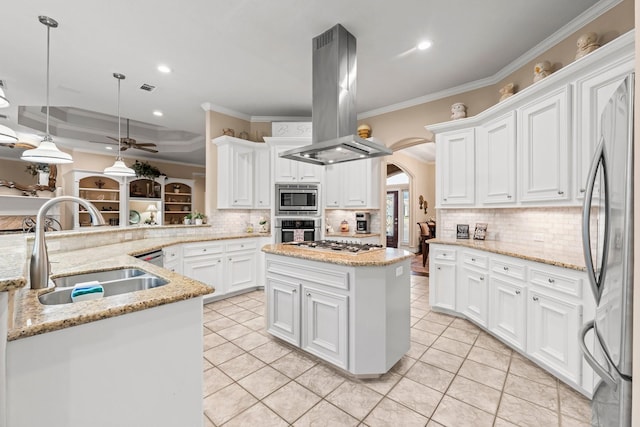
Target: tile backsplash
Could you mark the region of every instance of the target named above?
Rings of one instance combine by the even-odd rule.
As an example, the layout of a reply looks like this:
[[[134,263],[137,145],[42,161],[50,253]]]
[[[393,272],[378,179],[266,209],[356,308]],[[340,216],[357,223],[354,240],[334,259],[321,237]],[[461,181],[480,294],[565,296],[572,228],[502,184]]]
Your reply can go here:
[[[515,244],[534,245],[539,248],[547,248],[571,252],[582,252],[581,228],[582,224],[582,207],[563,207],[558,208],[474,209],[439,209],[437,215],[438,230],[437,235],[441,238],[456,238],[456,224],[468,224],[470,237],[472,239],[476,223],[488,223],[486,240],[494,240]]]
[[[325,212],[325,217],[323,220],[323,227],[326,231],[327,223],[331,225],[336,232],[340,231],[340,226],[342,221],[345,220],[349,223],[349,228],[350,232],[355,232],[356,228],[355,210],[327,209]],[[381,224],[380,221],[380,210],[361,210],[370,213],[371,222],[370,227],[370,231],[373,233],[379,233]]]

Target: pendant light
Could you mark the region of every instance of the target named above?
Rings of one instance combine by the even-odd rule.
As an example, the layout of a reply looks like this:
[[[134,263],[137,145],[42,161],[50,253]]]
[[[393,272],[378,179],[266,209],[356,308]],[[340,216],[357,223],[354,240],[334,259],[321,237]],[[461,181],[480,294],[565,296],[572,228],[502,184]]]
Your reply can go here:
[[[39,21],[47,27],[47,63],[46,76],[47,80],[46,85],[46,133],[43,139],[37,148],[24,151],[21,156],[21,160],[36,163],[61,164],[67,164],[73,162],[72,156],[59,150],[55,144],[49,132],[49,90],[50,38],[50,28],[58,28],[58,22],[51,18],[46,16],[39,16]]]
[[[0,108],[6,108],[10,106],[10,103],[8,99],[7,99],[3,89],[1,85],[0,86]]]
[[[15,132],[10,128],[6,126],[2,125],[0,125],[0,143],[4,143],[5,144],[10,143],[14,143],[18,141],[18,138]]]
[[[113,73],[113,77],[117,79],[118,85],[118,105],[117,109],[118,115],[118,152],[116,160],[113,166],[108,167],[104,170],[104,174],[111,176],[133,177],[137,176],[134,170],[126,166],[121,157],[121,129],[120,106],[120,87],[121,81],[127,77],[125,75],[117,73]]]

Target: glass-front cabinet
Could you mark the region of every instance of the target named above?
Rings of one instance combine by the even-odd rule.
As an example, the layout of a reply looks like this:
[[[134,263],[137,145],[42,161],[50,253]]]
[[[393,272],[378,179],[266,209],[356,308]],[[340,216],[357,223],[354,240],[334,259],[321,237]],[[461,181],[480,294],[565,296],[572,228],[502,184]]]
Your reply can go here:
[[[163,224],[168,225],[175,224],[173,225],[183,224],[185,216],[192,213],[193,191],[194,181],[186,179],[168,178],[164,185],[164,203],[163,212],[164,220]]]

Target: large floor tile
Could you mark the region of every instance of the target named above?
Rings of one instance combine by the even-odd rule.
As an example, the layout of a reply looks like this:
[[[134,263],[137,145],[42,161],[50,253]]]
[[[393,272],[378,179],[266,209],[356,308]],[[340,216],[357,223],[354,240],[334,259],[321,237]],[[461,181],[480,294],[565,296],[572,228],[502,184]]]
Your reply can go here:
[[[259,315],[249,310],[243,310],[226,316],[239,323],[242,323],[246,321],[250,320],[254,318],[259,317]]]
[[[445,392],[454,377],[452,373],[422,362],[417,361],[405,375],[406,377],[424,385],[432,388],[440,392]]]
[[[534,404],[522,399],[507,394],[503,394],[497,416],[517,425],[527,427],[538,427],[543,426],[548,427],[559,426],[558,413]]]
[[[437,312],[430,311],[422,318],[425,320],[432,321],[436,323],[439,323],[446,326],[450,325],[451,323],[455,318],[455,317],[440,313],[435,313]]]
[[[458,375],[465,377],[498,390],[502,390],[506,377],[506,372],[475,362],[471,360],[467,359],[458,372]]]
[[[416,363],[416,359],[407,356],[403,356],[392,368],[391,370],[396,373],[402,375],[403,375]]]
[[[440,335],[448,327],[440,323],[437,323],[433,321],[425,319],[422,319],[416,323],[413,327],[433,334]]]
[[[430,348],[421,356],[420,361],[427,363],[431,365],[445,370],[454,373],[458,371],[464,360],[463,358],[442,351],[434,348]]]
[[[355,418],[335,406],[324,400],[323,400],[307,412],[293,424],[296,427],[333,427],[337,426],[344,427],[354,427],[359,425],[359,421]]]
[[[214,332],[236,325],[238,323],[233,320],[226,317],[222,317],[215,320],[208,322],[204,324],[206,327]]]
[[[468,331],[463,329],[459,329],[452,326],[449,326],[440,336],[448,338],[458,341],[463,342],[467,344],[473,344],[479,335],[479,331]]]
[[[552,386],[557,384],[558,380],[550,374],[529,360],[514,352],[510,367],[510,373],[514,374],[545,385]]]
[[[428,347],[432,345],[434,341],[438,338],[438,335],[434,334],[415,328],[411,328],[410,335],[410,340],[419,343]]]
[[[362,380],[362,384],[374,390],[381,394],[386,395],[391,389],[402,377],[395,373],[390,371],[378,378],[374,379],[368,379]]]
[[[262,399],[289,382],[290,378],[269,366],[265,366],[239,380],[238,383],[240,385],[258,399]]]
[[[378,404],[364,420],[365,424],[371,427],[385,427],[389,426],[416,427],[424,427],[428,421],[428,418],[392,400],[384,397]]]
[[[344,382],[345,378],[340,375],[333,370],[327,367],[323,363],[319,363],[295,379],[295,381],[322,397],[325,396],[334,390]]]
[[[504,392],[528,401],[554,411],[557,411],[558,407],[558,391],[556,386],[548,386],[514,375],[508,374],[504,388]]]
[[[262,334],[258,332],[251,332],[247,334],[233,340],[232,342],[239,347],[246,351],[249,351],[263,344],[267,343],[270,340]]]
[[[237,323],[230,327],[222,329],[217,331],[217,334],[228,340],[233,340],[253,332],[251,329],[243,325]]]
[[[491,414],[496,414],[501,395],[501,392],[488,386],[473,381],[460,376],[457,376],[452,382],[446,393],[449,396],[483,410]]]
[[[461,357],[466,357],[472,346],[469,344],[441,336],[433,343],[432,348],[433,348],[452,354]]]
[[[510,355],[502,353],[492,351],[478,346],[474,346],[469,353],[467,357],[469,359],[483,364],[503,371],[508,371],[511,359]]]
[[[511,356],[512,350],[504,344],[495,338],[486,333],[482,332],[478,337],[475,343],[475,345],[489,350],[505,354]]]
[[[568,386],[560,382],[559,383],[560,411],[562,414],[580,421],[583,422],[590,422],[591,418],[591,402],[585,397]]]
[[[428,348],[428,346],[412,341],[410,343],[410,348],[406,355],[414,359],[419,359],[424,353]]]
[[[403,378],[399,382],[388,394],[387,397],[421,414],[426,417],[430,417],[442,398],[443,394],[433,389],[411,380],[407,378]]]
[[[468,404],[448,396],[444,396],[438,407],[432,417],[433,420],[446,426],[465,427],[492,427],[495,416]]]
[[[321,399],[319,396],[298,384],[292,381],[265,398],[263,402],[277,414],[291,424],[311,408],[317,404]]]
[[[206,397],[231,384],[233,380],[217,368],[214,367],[204,372],[203,373],[203,396]]]
[[[284,356],[291,352],[290,348],[276,341],[270,341],[251,350],[250,353],[261,360],[266,363],[271,363]]]
[[[225,343],[229,341],[228,340],[213,332],[208,333],[210,334],[204,336],[203,339],[203,343],[204,349],[205,351],[209,349]]]
[[[218,365],[218,368],[231,378],[237,381],[265,366],[263,362],[248,353],[243,354]]]
[[[344,411],[358,419],[364,418],[382,398],[382,395],[374,391],[363,385],[350,381],[346,381],[326,397],[326,400],[333,404]]]
[[[271,366],[289,377],[293,379],[296,378],[314,366],[318,363],[310,357],[298,351],[293,351],[277,360],[269,365]]]
[[[247,327],[255,331],[264,330],[266,326],[266,320],[264,316],[259,316],[244,322],[242,324]]]
[[[262,403],[259,402],[245,411],[239,414],[223,425],[226,427],[245,427],[250,426],[273,427],[285,427],[289,425],[285,420],[280,417]]]
[[[217,346],[208,350],[204,352],[204,357],[208,360],[214,365],[218,365],[237,356],[245,352],[241,348],[231,343],[227,342],[227,343]]]
[[[217,425],[220,425],[234,417],[255,404],[257,400],[237,384],[231,384],[204,399],[204,411],[206,416]]]

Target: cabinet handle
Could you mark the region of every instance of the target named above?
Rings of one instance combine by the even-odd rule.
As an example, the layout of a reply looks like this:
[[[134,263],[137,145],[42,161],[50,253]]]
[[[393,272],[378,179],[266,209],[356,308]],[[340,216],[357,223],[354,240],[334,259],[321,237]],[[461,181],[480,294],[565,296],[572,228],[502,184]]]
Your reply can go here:
[[[535,296],[531,299],[533,299],[533,301],[539,301],[539,298]]]
[[[516,290],[515,293],[516,295],[520,295],[521,293],[521,291],[520,290]]]
[[[510,199],[513,197],[511,195],[507,195],[507,198]]]
[[[441,270],[441,267],[437,267],[438,270]]]
[[[504,271],[508,271],[510,269],[508,267],[504,266],[503,269]]]
[[[484,281],[484,276],[480,276],[479,279],[480,281]]]
[[[217,259],[219,260],[216,262],[221,263],[221,259]]]
[[[443,198],[443,201],[447,201],[447,198]]]
[[[548,282],[552,284],[556,281],[555,280],[551,278],[548,278]]]
[[[557,191],[558,195],[562,195],[565,193],[562,191],[558,191],[558,193]]]
[[[442,256],[445,257],[448,255],[445,253],[443,253]]]
[[[297,289],[293,288],[295,289],[292,289],[292,293],[297,293]]]
[[[204,250],[203,248],[203,252],[206,252],[207,251],[206,247]]]
[[[579,191],[581,192],[579,193],[584,193],[586,190],[583,188],[582,187]]]
[[[474,262],[477,260],[475,258],[471,258],[471,261]]]
[[[234,203],[237,203],[237,200],[234,200]]]
[[[307,291],[306,296],[311,296],[311,294],[312,293],[308,292]]]

